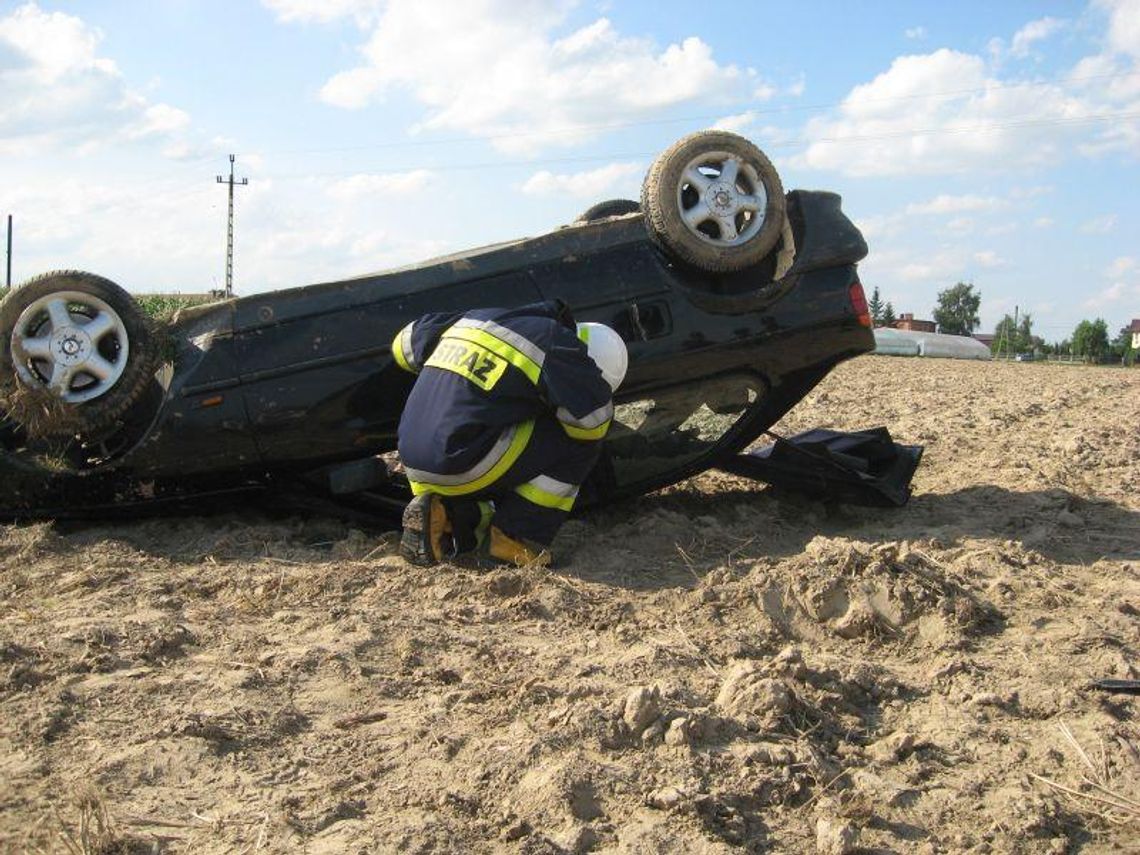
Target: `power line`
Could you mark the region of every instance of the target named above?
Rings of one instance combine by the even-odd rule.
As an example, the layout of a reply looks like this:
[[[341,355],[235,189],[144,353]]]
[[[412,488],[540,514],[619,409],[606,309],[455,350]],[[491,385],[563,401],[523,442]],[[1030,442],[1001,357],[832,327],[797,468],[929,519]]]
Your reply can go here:
[[[574,125],[538,131],[517,131],[489,134],[475,134],[459,137],[366,143],[348,146],[259,151],[258,154],[301,154],[336,153],[349,151],[458,144],[553,136],[661,125],[693,123],[718,120],[725,117],[721,113],[662,119],[633,120]],[[1029,81],[906,95],[873,97],[860,99],[860,103],[886,103],[932,99],[944,99],[949,100],[967,95],[1004,90],[1133,77],[1140,76],[1140,71],[1072,77],[1059,81]],[[745,111],[758,116],[831,109],[846,104],[846,100],[828,102],[755,108]]]
[[[812,139],[804,138],[783,143],[769,144],[769,147],[776,147],[807,144],[819,142],[837,143],[873,141],[912,136],[924,136],[944,134],[983,133],[1022,127],[1083,124],[1093,122],[1140,118],[1140,111],[1124,111],[1115,113],[1092,114],[1085,116],[1044,119],[1016,119],[975,126],[968,126],[901,130],[879,134],[857,135],[842,137],[823,137]]]
[[[413,147],[420,150],[425,147],[520,139],[663,125],[694,124],[724,119],[723,113],[671,118],[621,121],[574,125],[540,131],[522,131],[428,139],[409,139],[398,141],[364,143],[348,146],[269,150],[257,150],[256,155],[325,154]],[[1137,77],[1140,71],[1071,77],[1058,81],[1029,81],[943,91],[861,99],[861,103],[884,103],[930,99],[952,99],[966,95],[1002,90]],[[744,111],[759,116],[831,109],[845,105],[846,100],[829,102],[754,108]],[[869,135],[857,137],[814,140],[803,138],[767,143],[768,148],[784,148],[819,141],[835,142],[882,139],[890,136]],[[1049,120],[1026,120],[1039,124],[1066,123],[1137,117],[1135,113],[1120,112],[1090,117],[1073,117]],[[503,163],[460,165],[441,169],[492,168],[566,162],[564,158]],[[207,154],[167,165],[167,170],[194,169],[198,163],[213,158],[215,154]],[[972,128],[963,128],[958,131],[937,129],[894,132],[898,136],[927,134],[943,132],[971,132]],[[603,160],[618,157],[647,157],[654,153],[638,153],[630,155],[601,155],[588,159]],[[352,175],[360,170],[343,172],[309,173],[305,175]],[[297,176],[278,175],[285,178]]]
[[[792,148],[823,142],[830,144],[860,143],[916,136],[952,135],[969,133],[982,134],[1017,128],[1071,125],[1140,118],[1140,111],[1123,111],[1114,113],[1091,114],[1086,116],[1042,119],[1025,118],[984,124],[952,127],[906,129],[889,132],[838,137],[799,138],[763,143],[766,149]],[[430,170],[440,172],[495,169],[522,168],[568,163],[602,162],[623,159],[644,159],[654,157],[657,152],[631,152],[508,161],[487,161],[438,165],[429,164],[386,166],[385,172],[409,172],[417,170]],[[282,179],[344,176],[358,174],[361,169],[347,171],[291,173],[269,173],[267,177]]]
[[[248,185],[249,179],[244,177],[235,182],[234,171],[235,156],[232,152],[229,156],[230,170],[228,180],[222,175],[217,175],[216,182],[228,184],[228,209],[225,282],[225,294],[227,298],[232,297],[233,243],[234,209],[234,189],[235,183],[242,186]]]

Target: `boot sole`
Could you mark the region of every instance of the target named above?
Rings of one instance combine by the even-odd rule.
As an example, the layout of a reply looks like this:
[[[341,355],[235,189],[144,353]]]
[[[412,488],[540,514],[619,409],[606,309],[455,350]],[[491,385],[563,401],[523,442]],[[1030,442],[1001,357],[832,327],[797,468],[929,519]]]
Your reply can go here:
[[[404,512],[404,527],[399,546],[399,553],[407,561],[419,566],[430,566],[436,563],[427,540],[427,529],[429,522],[427,516],[430,512],[430,495],[413,499]]]

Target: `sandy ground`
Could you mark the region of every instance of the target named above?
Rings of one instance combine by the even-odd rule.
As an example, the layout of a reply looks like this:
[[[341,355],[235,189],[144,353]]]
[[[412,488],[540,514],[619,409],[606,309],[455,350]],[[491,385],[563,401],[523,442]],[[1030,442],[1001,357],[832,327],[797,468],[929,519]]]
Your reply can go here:
[[[570,522],[556,544],[567,556],[556,572],[411,568],[395,556],[392,538],[324,519],[192,518],[64,530],[45,524],[0,529],[0,850],[67,852],[761,852],[1140,852],[1140,697],[1095,691],[1094,678],[1140,678],[1140,371],[865,357],[841,367],[779,427],[788,433],[814,426],[889,426],[898,439],[928,447],[909,507],[893,510],[829,507],[712,472],[656,496]]]

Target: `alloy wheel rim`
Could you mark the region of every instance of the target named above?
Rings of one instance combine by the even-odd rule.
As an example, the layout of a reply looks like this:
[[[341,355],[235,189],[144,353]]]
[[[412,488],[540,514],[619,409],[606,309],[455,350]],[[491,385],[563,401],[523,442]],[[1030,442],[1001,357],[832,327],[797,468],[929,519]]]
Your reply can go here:
[[[107,393],[123,375],[129,355],[129,340],[123,318],[105,301],[86,293],[65,291],[46,295],[34,301],[20,313],[11,338],[11,354],[16,373],[24,384],[32,388],[46,389],[65,403],[76,404],[93,400]]]

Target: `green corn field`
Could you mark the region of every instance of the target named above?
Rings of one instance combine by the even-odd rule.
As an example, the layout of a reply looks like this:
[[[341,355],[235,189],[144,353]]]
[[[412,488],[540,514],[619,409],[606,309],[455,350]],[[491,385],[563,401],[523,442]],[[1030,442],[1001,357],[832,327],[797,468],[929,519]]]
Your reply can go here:
[[[169,320],[179,309],[211,302],[218,299],[208,293],[186,294],[170,293],[172,294],[135,294],[135,299],[145,314],[159,321]]]

